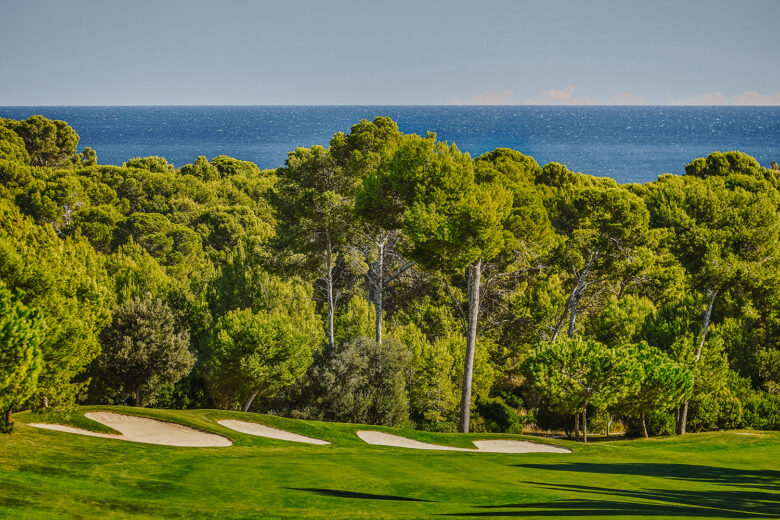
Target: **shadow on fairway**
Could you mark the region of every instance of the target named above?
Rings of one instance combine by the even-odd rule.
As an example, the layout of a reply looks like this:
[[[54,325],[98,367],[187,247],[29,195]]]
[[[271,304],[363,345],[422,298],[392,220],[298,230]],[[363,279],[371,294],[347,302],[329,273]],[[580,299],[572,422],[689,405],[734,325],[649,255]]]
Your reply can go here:
[[[401,501],[424,502],[434,502],[430,500],[428,500],[389,495],[370,494],[347,491],[321,488],[284,488],[287,489],[310,492],[321,495],[343,498],[356,499],[383,500]]]
[[[780,471],[766,470],[738,469],[698,465],[649,463],[622,463],[614,464],[576,463],[544,464],[518,464],[512,466],[529,469],[536,469],[552,471],[563,471],[620,475],[633,475],[706,482],[758,488],[768,490],[780,490]]]
[[[439,516],[498,517],[523,517],[527,516],[559,518],[570,517],[592,517],[605,518],[611,516],[688,517],[743,518],[747,519],[762,518],[774,518],[768,515],[717,510],[706,508],[692,507],[658,504],[644,504],[604,500],[572,500],[523,504],[511,504],[496,506],[477,506],[482,508],[499,509],[513,509],[508,511],[481,511],[444,514]]]
[[[485,506],[474,506],[478,509],[509,509],[514,511],[484,511],[461,513],[468,516],[548,516],[555,517],[578,516],[597,516],[602,517],[622,515],[671,516],[696,516],[730,518],[780,518],[780,494],[764,492],[669,490],[627,490],[588,486],[523,482],[558,491],[587,493],[593,495],[608,495],[606,499],[580,499],[518,504],[505,504]],[[624,501],[622,499],[647,501],[648,502]]]

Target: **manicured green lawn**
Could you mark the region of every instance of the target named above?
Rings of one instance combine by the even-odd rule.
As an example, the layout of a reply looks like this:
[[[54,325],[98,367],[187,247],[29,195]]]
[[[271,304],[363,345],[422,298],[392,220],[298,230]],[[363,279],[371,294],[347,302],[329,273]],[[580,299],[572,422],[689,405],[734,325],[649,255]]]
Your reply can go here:
[[[109,440],[31,428],[24,423],[41,420],[30,414],[17,414],[15,433],[0,436],[0,518],[28,519],[97,518],[354,518],[517,517],[540,518],[780,518],[780,433],[762,432],[744,436],[733,432],[688,435],[683,438],[608,441],[584,446],[563,440],[555,443],[575,449],[571,454],[500,454],[422,451],[366,445],[354,435],[357,425],[297,421],[268,416],[208,410],[180,411],[100,407],[83,409],[114,410],[170,420],[226,435],[236,443],[228,448],[176,448]],[[332,441],[330,446],[311,446],[244,435],[222,427],[213,421],[224,418],[241,418]],[[434,434],[406,431],[395,432],[427,442],[471,447],[469,439],[518,436]],[[71,423],[83,428],[95,423],[78,416]]]

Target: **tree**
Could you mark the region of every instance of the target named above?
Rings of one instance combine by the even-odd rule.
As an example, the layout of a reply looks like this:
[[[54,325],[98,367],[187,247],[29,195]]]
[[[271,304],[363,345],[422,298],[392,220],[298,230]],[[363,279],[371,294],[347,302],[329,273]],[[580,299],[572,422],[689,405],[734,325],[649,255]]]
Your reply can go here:
[[[696,289],[703,295],[704,303],[700,331],[693,359],[694,366],[699,363],[709,330],[716,298],[731,286],[745,282],[768,270],[776,269],[778,263],[780,224],[777,213],[776,191],[763,181],[745,183],[744,167],[732,173],[721,163],[722,168],[705,168],[707,162],[699,158],[685,168],[689,174],[683,177],[663,176],[648,190],[646,200],[656,226],[670,228],[673,233],[671,250],[688,272]],[[679,416],[678,432],[685,435],[688,405],[686,401]],[[704,179],[692,173],[708,172]]]
[[[12,120],[5,120],[0,118],[0,159],[6,160],[27,165],[30,163],[30,158],[25,146],[23,139],[11,129],[4,125]]]
[[[24,404],[37,388],[38,377],[42,369],[42,355],[40,347],[46,328],[39,312],[29,308],[21,302],[20,294],[14,295],[0,281],[0,432],[10,431],[13,408]]]
[[[637,363],[640,380],[639,384],[633,387],[616,405],[618,412],[630,417],[637,417],[641,421],[643,436],[648,439],[646,416],[649,412],[666,412],[689,398],[693,389],[693,374],[683,366],[675,362],[667,355],[644,342],[625,347],[624,355],[629,359]]]
[[[320,419],[392,426],[402,426],[408,419],[408,400],[406,382],[409,364],[409,353],[405,346],[393,338],[387,338],[381,345],[368,337],[357,337],[339,346],[323,360],[319,366],[315,366],[311,375],[316,390],[314,406]]]
[[[192,175],[204,181],[213,181],[219,179],[221,176],[219,171],[214,165],[210,164],[205,156],[198,156],[194,163],[183,165],[180,170],[182,175]]]
[[[387,285],[415,265],[400,254],[398,247],[402,237],[398,224],[398,206],[387,207],[378,172],[392,155],[401,136],[396,123],[387,117],[377,117],[371,122],[364,120],[352,126],[349,136],[338,132],[331,141],[331,153],[342,168],[352,172],[352,176],[363,180],[355,196],[355,213],[361,220],[360,225],[356,227],[358,240],[352,240],[351,247],[361,253],[361,269],[365,276],[368,289],[365,294],[374,306],[375,325],[374,338],[380,344],[383,336],[384,300]]]
[[[407,385],[409,396],[409,409],[411,418],[416,421],[417,425],[436,430],[447,430],[454,427],[452,421],[458,402],[455,385],[452,376],[455,360],[448,347],[448,343],[444,337],[431,343],[419,329],[412,323],[392,330],[390,335],[406,346],[410,354],[410,366]]]
[[[621,352],[606,347],[601,343],[575,336],[541,344],[530,352],[522,366],[522,371],[533,389],[556,411],[563,414],[573,414],[575,418],[575,432],[581,418],[583,442],[587,443],[587,410],[588,404],[600,410],[608,407],[639,383],[639,376],[636,365],[629,362]]]
[[[130,159],[123,163],[123,167],[130,168],[137,168],[156,173],[174,173],[175,169],[174,165],[168,162],[165,158],[158,156],[150,156],[146,157],[138,157]]]
[[[66,122],[57,120],[50,120],[40,115],[34,115],[23,121],[11,121],[10,126],[22,139],[30,158],[30,165],[35,166],[58,167],[68,165],[74,161],[79,140],[79,136]]]
[[[312,354],[322,346],[322,323],[315,311],[310,289],[299,279],[294,277],[286,281],[262,271],[255,262],[255,258],[240,247],[234,253],[230,254],[209,287],[209,303],[217,322],[211,326],[206,353],[205,375],[214,398],[221,406],[249,408],[256,396],[271,397],[280,389],[301,377],[312,362]]]
[[[85,389],[88,382],[78,378],[101,350],[96,335],[110,321],[110,311],[114,305],[114,296],[102,255],[98,255],[87,241],[79,237],[59,239],[50,226],[38,226],[6,200],[0,200],[0,278],[10,290],[21,289],[24,293],[22,300],[25,305],[38,311],[49,328],[40,345],[43,358],[43,368],[39,376],[37,388],[28,403],[35,409],[69,409]]]
[[[556,256],[571,276],[571,288],[564,307],[556,322],[552,336],[553,341],[558,338],[568,315],[568,337],[574,336],[581,299],[589,286],[603,282],[602,278],[614,276],[615,267],[623,260],[631,257],[632,253],[647,240],[648,213],[642,200],[624,188],[584,187],[564,187],[558,195],[551,212],[551,221],[562,238]]]
[[[112,323],[99,334],[103,352],[94,362],[94,372],[97,376],[97,384],[104,396],[113,402],[131,403],[136,406],[149,406],[155,404],[161,385],[176,382],[189,373],[196,361],[189,349],[189,333],[177,329],[173,313],[169,307],[159,299],[147,294],[143,298],[137,297],[122,304],[113,313]]]
[[[249,411],[255,396],[272,397],[282,388],[292,383],[304,373],[312,361],[312,354],[317,340],[298,328],[298,324],[282,313],[254,312],[248,308],[229,312],[217,320],[211,335],[211,357],[206,374],[216,401],[223,406],[231,408],[242,402],[241,411]]]
[[[337,296],[335,292],[334,264],[351,227],[351,214],[354,194],[361,180],[355,172],[338,167],[328,150],[320,146],[309,148],[300,148],[290,153],[284,167],[278,170],[279,180],[274,196],[274,203],[279,224],[278,234],[282,244],[297,253],[303,253],[321,273],[320,278],[324,284],[324,298],[328,316],[327,327],[329,348],[335,348],[334,321]]]
[[[474,355],[476,344],[483,262],[490,260],[498,254],[504,243],[504,221],[511,211],[512,195],[510,191],[496,182],[481,184],[475,182],[473,164],[468,154],[462,154],[456,147],[437,142],[433,133],[424,138],[414,135],[403,137],[393,154],[379,174],[382,178],[377,183],[383,187],[387,207],[398,206],[397,210],[391,210],[387,214],[400,214],[400,226],[408,240],[404,255],[427,268],[451,274],[465,270],[468,283],[467,344],[464,365],[459,431],[468,432],[469,426]]]

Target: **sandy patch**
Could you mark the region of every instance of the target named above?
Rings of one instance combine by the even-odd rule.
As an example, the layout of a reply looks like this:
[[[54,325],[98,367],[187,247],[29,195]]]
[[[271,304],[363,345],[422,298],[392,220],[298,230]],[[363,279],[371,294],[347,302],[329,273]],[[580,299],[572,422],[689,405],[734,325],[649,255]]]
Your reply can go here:
[[[570,449],[557,446],[534,442],[515,440],[509,440],[494,439],[490,440],[484,440],[472,441],[478,451],[494,453],[532,453],[536,452],[553,453],[571,453]]]
[[[221,425],[232,430],[251,435],[294,442],[322,445],[328,445],[330,442],[297,434],[283,430],[272,428],[267,426],[252,422],[228,419],[216,421]]]
[[[737,435],[752,436],[763,436],[761,435],[756,433],[742,432],[733,432]]]
[[[459,451],[476,451],[474,450],[426,443],[378,431],[356,431],[358,437],[368,444],[426,450]]]
[[[170,446],[187,447],[224,447],[232,445],[232,441],[225,437],[177,424],[148,418],[125,415],[109,412],[88,412],[85,417],[108,426],[121,433],[121,435],[94,432],[68,426],[55,424],[31,423],[30,426],[64,432],[103,438]]]
[[[355,433],[365,442],[369,444],[416,449],[446,451],[482,452],[495,453],[530,453],[534,452],[557,453],[570,453],[571,450],[555,446],[533,442],[513,440],[486,440],[472,441],[477,449],[467,449],[426,443],[378,431],[359,431]]]

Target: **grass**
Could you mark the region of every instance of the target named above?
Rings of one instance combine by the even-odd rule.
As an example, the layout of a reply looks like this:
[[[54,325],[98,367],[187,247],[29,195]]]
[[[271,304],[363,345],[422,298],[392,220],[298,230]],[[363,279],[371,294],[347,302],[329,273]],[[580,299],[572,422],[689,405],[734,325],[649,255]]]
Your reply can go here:
[[[28,519],[291,518],[485,518],[780,518],[780,432],[756,432],[752,435],[722,432],[646,440],[611,440],[586,446],[562,440],[555,443],[575,450],[570,454],[501,454],[423,451],[366,445],[353,432],[363,428],[379,429],[423,441],[469,448],[471,438],[524,438],[519,436],[438,434],[345,424],[292,420],[270,416],[210,410],[179,411],[112,407],[83,407],[80,413],[98,409],[146,416],[181,423],[230,437],[235,446],[224,448],[176,448],[102,439],[37,429],[26,424],[42,420],[30,413],[17,414],[15,433],[0,436],[0,518]],[[329,446],[312,446],[245,435],[220,426],[214,421],[227,418],[250,420],[333,442]],[[103,431],[99,425],[78,414],[66,424]]]

